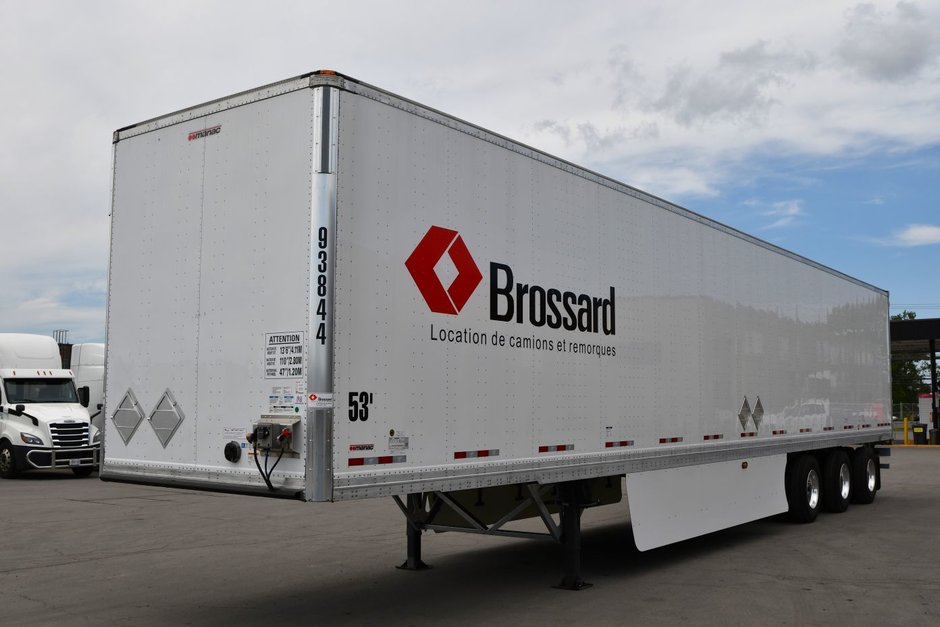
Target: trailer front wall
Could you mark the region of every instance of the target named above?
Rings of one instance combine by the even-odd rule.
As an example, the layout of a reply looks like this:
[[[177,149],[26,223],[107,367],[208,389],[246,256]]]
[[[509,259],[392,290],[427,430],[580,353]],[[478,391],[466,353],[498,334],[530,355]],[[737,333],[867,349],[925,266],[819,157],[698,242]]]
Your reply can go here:
[[[303,334],[305,347],[308,316],[313,101],[308,88],[133,136],[116,144],[110,278],[108,309],[106,447],[104,476],[125,473],[155,480],[182,479],[249,485],[261,484],[245,434],[265,414],[296,415],[302,426],[293,443],[300,456],[281,459],[278,484],[302,489],[305,472],[304,424],[307,410],[305,372],[266,372],[266,341],[273,335]],[[137,400],[143,419],[126,443],[115,425],[114,415],[129,389]],[[152,419],[167,389],[182,419],[164,446]],[[223,457],[224,446],[233,440],[244,449],[238,466]],[[165,412],[161,417],[172,426],[172,416]]]

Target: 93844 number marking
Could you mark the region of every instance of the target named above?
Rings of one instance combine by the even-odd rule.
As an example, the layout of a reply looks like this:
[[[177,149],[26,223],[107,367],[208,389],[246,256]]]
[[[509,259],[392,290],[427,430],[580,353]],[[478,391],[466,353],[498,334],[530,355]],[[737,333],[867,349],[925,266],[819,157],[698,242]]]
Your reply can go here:
[[[316,283],[317,306],[315,315],[320,319],[315,335],[315,339],[322,345],[326,344],[327,295],[327,281],[329,233],[327,227],[320,227],[318,230],[317,272]]]

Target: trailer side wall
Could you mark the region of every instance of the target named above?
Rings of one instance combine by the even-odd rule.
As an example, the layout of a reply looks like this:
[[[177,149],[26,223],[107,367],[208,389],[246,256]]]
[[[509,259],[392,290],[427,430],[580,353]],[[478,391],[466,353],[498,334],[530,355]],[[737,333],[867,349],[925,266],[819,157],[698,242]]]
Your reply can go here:
[[[556,481],[597,474],[694,463],[693,453],[713,461],[825,446],[837,437],[876,438],[888,412],[887,295],[674,208],[670,210],[485,137],[362,95],[343,92],[339,123],[337,205],[335,495],[339,498],[528,481]],[[551,312],[541,300],[550,289],[602,299],[615,295],[610,333],[549,328]],[[426,250],[442,289],[475,266],[482,278],[458,313],[435,312],[417,284],[434,278],[417,279],[405,264],[416,252]],[[516,285],[525,284],[539,295],[535,302],[516,302],[512,321],[492,319],[494,278],[501,289],[508,275],[493,265],[510,268]],[[446,247],[419,246],[433,226],[448,230]],[[745,397],[752,411],[760,400],[761,418],[739,419]],[[461,241],[472,258],[470,263],[452,260]],[[508,296],[498,295],[497,315],[508,311]],[[362,420],[360,398],[368,399],[368,420]]]

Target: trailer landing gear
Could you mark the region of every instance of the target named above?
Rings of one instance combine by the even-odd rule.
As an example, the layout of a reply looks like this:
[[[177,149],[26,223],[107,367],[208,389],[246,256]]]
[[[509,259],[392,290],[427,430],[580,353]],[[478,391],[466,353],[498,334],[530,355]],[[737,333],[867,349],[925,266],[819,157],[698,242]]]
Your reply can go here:
[[[590,485],[583,481],[573,481],[557,485],[558,494],[557,501],[560,508],[561,535],[560,542],[562,549],[563,576],[560,582],[554,587],[558,589],[573,590],[579,590],[593,586],[581,579],[581,538],[580,519],[584,508],[592,505],[590,497]]]
[[[407,499],[406,527],[407,547],[407,556],[405,561],[397,569],[415,571],[426,570],[430,568],[421,558],[421,538],[422,530],[418,525],[413,522],[423,510],[423,495],[419,494],[408,494]]]
[[[563,577],[555,588],[570,590],[579,590],[592,586],[581,578],[581,513],[586,508],[600,503],[592,497],[592,485],[601,488],[590,480],[582,480],[549,485],[525,484],[459,492],[433,492],[408,494],[404,502],[397,496],[393,497],[406,519],[407,558],[398,568],[406,570],[422,570],[430,568],[421,558],[421,534],[426,530],[441,532],[450,531],[519,538],[552,539],[561,545]],[[539,517],[547,529],[544,533],[503,529],[505,525],[512,521],[531,517]],[[608,489],[615,488],[619,500],[620,477],[593,480],[609,484]],[[558,513],[559,523],[555,522],[552,511]]]

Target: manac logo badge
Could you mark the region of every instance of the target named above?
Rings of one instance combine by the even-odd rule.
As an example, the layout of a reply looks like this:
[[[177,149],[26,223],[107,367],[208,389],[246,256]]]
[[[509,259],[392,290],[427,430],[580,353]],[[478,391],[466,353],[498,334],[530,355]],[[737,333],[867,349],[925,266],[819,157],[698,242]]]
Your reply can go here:
[[[482,274],[473,259],[462,238],[457,231],[432,225],[404,264],[432,312],[455,315],[461,310],[482,280]],[[444,287],[434,270],[435,264],[447,253],[459,273],[448,288]]]

